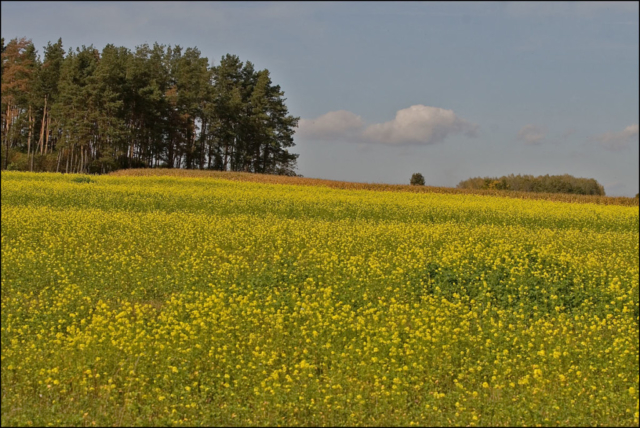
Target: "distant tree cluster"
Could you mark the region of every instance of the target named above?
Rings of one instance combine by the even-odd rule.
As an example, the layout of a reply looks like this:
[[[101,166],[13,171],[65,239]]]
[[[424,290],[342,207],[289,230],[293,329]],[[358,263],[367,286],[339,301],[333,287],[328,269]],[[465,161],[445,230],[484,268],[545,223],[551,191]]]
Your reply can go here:
[[[12,169],[99,173],[130,167],[156,167],[241,171],[274,174],[295,175],[297,154],[288,152],[294,146],[293,135],[299,118],[289,115],[281,87],[273,84],[268,70],[256,70],[251,62],[242,63],[237,56],[226,54],[217,66],[211,66],[197,48],[144,44],[131,50],[109,44],[100,52],[92,46],[63,51],[62,40],[54,44],[48,43],[41,60],[32,42],[23,38],[1,44],[2,82],[1,123],[2,167]]]
[[[543,176],[523,175],[510,175],[498,178],[494,177],[477,177],[462,181],[457,186],[457,188],[464,189],[484,189],[507,190],[531,192],[561,193],[587,195],[605,195],[604,187],[598,183],[595,179],[579,178],[574,177],[568,174],[551,176],[547,174]]]

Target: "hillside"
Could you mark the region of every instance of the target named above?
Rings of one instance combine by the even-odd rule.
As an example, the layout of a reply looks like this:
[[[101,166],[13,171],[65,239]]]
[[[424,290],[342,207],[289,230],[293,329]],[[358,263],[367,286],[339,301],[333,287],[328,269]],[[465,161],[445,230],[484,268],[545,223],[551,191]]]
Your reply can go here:
[[[463,189],[447,187],[400,185],[376,183],[365,183],[338,181],[322,179],[297,177],[237,172],[209,171],[176,169],[155,169],[127,169],[110,173],[110,175],[121,176],[165,176],[174,177],[215,178],[228,180],[275,184],[281,184],[311,186],[319,186],[339,189],[423,193],[464,194],[469,194],[487,196],[495,196],[522,199],[548,200],[560,202],[579,203],[588,203],[608,205],[639,206],[638,198],[548,193],[537,193],[502,190],[468,189]]]

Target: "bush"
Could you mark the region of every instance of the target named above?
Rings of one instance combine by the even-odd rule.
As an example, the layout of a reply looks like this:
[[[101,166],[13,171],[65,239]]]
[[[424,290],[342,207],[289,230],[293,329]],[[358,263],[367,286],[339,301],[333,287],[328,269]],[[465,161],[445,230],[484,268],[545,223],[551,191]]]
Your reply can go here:
[[[112,158],[108,156],[104,156],[100,158],[92,161],[87,167],[87,171],[92,174],[102,174],[111,172],[120,169],[118,163]]]
[[[420,173],[414,173],[411,177],[410,184],[413,185],[420,185],[424,186],[425,184],[425,180],[422,174]]]
[[[10,149],[9,154],[9,161],[7,166],[7,170],[14,171],[29,171],[29,159],[27,155]]]
[[[35,154],[33,161],[33,172],[55,172],[57,164],[57,152],[52,153],[44,154]]]
[[[574,177],[568,174],[553,176],[546,175],[542,176],[522,175],[512,175],[500,177],[477,177],[462,181],[456,187],[463,189],[492,190],[510,190],[526,192],[536,192],[557,193],[605,196],[604,188],[595,179],[579,178]]]
[[[71,179],[72,182],[81,183],[89,183],[96,182],[90,178],[91,177],[83,176],[79,176]]]
[[[136,159],[129,159],[126,155],[122,155],[113,160],[117,166],[114,170],[117,169],[142,168],[148,168],[149,166],[145,161]]]

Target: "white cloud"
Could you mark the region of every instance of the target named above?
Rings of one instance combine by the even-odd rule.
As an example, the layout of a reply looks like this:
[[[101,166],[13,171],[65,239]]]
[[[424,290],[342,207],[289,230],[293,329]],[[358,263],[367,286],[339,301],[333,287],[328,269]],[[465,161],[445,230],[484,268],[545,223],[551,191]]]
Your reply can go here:
[[[635,139],[637,140],[639,133],[639,127],[637,123],[632,125],[628,126],[623,130],[619,132],[607,132],[596,137],[596,141],[598,141],[602,147],[608,150],[615,151],[624,149],[630,146],[631,142]]]
[[[356,132],[363,128],[364,123],[361,117],[351,112],[344,110],[335,111],[329,112],[315,119],[301,119],[298,125],[298,129],[296,133],[302,137],[321,140],[325,140],[352,139],[356,137]]]
[[[545,131],[541,128],[532,124],[528,124],[521,128],[517,135],[517,139],[525,142],[525,144],[532,145],[539,145],[545,137]]]
[[[456,116],[453,111],[440,108],[421,105],[416,105],[400,110],[396,114],[395,119],[384,123],[369,125],[362,134],[365,139],[392,145],[431,145],[442,141],[450,134],[462,133],[470,137],[477,137],[478,126]]]
[[[321,140],[347,140],[359,142],[361,148],[363,144],[374,143],[393,145],[431,145],[442,141],[451,134],[463,134],[469,137],[476,137],[479,126],[458,117],[453,111],[440,108],[421,105],[415,105],[408,108],[399,110],[393,120],[387,122],[370,124],[366,127],[361,117],[351,112],[343,110],[330,112],[315,119],[300,119],[297,135],[306,138],[313,138]]]

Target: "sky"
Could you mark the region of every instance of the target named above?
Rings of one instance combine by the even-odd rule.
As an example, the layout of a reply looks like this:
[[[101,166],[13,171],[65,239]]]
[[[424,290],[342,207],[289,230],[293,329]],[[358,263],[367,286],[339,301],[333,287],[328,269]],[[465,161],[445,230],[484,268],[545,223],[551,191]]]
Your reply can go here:
[[[412,173],[422,173],[427,185],[452,187],[469,177],[517,174],[569,174],[598,180],[610,196],[634,196],[639,190],[639,2],[76,2],[1,2],[1,33],[3,38],[28,37],[42,54],[46,42],[62,38],[65,49],[92,44],[100,50],[108,43],[132,49],[144,43],[197,47],[213,66],[228,52],[271,72],[272,81],[284,90],[290,113],[300,119],[292,152],[299,153],[298,172],[306,177],[374,183],[408,184]]]

